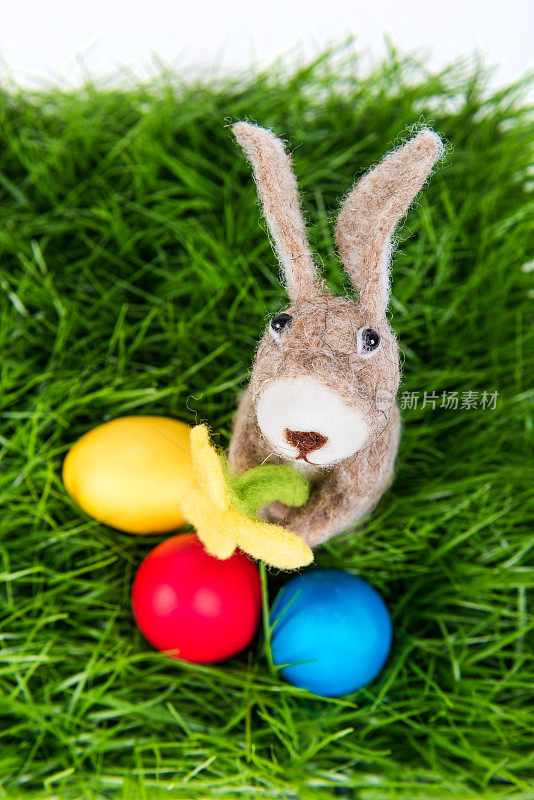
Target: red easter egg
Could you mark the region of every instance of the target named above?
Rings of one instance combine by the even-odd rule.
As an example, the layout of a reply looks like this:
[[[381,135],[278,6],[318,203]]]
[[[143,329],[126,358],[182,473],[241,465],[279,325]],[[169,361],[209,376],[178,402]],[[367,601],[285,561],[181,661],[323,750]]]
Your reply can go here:
[[[226,560],[220,560],[208,554],[196,534],[182,534],[170,538],[155,547],[141,563],[133,582],[132,601],[134,616],[141,631],[149,642],[160,651],[172,650],[171,657],[198,663],[210,663],[223,660],[236,654],[250,643],[258,626],[261,609],[261,587],[257,567],[245,554],[237,550]]]

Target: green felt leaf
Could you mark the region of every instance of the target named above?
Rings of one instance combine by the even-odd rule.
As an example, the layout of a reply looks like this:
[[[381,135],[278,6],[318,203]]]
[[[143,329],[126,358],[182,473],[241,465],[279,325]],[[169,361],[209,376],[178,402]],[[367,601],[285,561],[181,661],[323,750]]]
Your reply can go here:
[[[260,465],[247,471],[236,477],[230,477],[229,484],[232,492],[236,495],[241,508],[246,509],[247,516],[256,516],[260,507],[277,501],[289,506],[296,507],[301,506],[309,499],[310,487],[308,480],[287,465]]]

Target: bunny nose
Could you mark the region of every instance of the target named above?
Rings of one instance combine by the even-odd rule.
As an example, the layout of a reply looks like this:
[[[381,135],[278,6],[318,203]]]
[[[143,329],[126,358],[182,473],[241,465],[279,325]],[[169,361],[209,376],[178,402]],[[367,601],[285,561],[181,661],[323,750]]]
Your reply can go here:
[[[285,428],[284,433],[285,438],[290,444],[298,449],[301,457],[306,457],[307,454],[319,449],[328,441],[328,437],[314,431],[296,431]]]
[[[255,408],[258,427],[269,449],[274,453],[289,461],[307,462],[313,466],[320,467],[329,466],[353,455],[363,446],[370,432],[362,408],[347,405],[340,393],[328,387],[310,375],[295,377],[279,377],[268,380],[258,394]]]

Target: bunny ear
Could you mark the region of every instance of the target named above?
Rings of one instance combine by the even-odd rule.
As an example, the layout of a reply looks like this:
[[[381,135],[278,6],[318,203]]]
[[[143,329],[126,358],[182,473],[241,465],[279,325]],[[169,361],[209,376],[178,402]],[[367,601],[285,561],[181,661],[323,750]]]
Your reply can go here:
[[[265,216],[285,275],[285,285],[292,301],[316,293],[316,269],[306,237],[304,220],[299,206],[297,184],[291,168],[290,157],[285,151],[282,141],[270,131],[245,122],[238,122],[231,127],[238,142],[244,151],[252,166],[259,196],[262,202]]]
[[[381,163],[364,175],[347,196],[341,207],[336,232],[338,250],[345,268],[359,292],[362,304],[381,313],[385,313],[389,297],[389,264],[392,247],[392,235],[397,224],[421,189],[434,164],[443,152],[443,143],[437,134],[428,129],[423,129],[403,146],[387,155]]]

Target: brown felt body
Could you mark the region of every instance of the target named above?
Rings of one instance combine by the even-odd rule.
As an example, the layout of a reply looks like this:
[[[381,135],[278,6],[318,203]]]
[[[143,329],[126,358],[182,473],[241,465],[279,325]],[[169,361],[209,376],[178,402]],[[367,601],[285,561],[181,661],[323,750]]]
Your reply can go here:
[[[270,131],[242,122],[233,126],[234,134],[251,162],[264,211],[281,265],[291,304],[286,310],[292,317],[291,327],[281,341],[275,341],[267,330],[258,347],[249,384],[240,401],[229,452],[230,466],[238,473],[269,460],[272,464],[282,460],[267,444],[257,423],[256,406],[263,389],[274,379],[311,376],[338,394],[345,406],[357,408],[365,417],[368,434],[363,446],[351,456],[328,467],[315,470],[316,486],[307,504],[299,509],[269,508],[264,514],[280,520],[314,547],[370,513],[392,481],[400,434],[400,416],[394,400],[400,380],[398,346],[386,316],[389,293],[389,267],[394,229],[420,191],[443,147],[438,135],[425,128],[369,172],[351,190],[342,204],[335,233],[341,260],[357,292],[358,298],[332,296],[320,279],[308,245],[291,164],[281,141]],[[367,326],[380,333],[380,349],[366,357],[357,351],[357,333]]]

